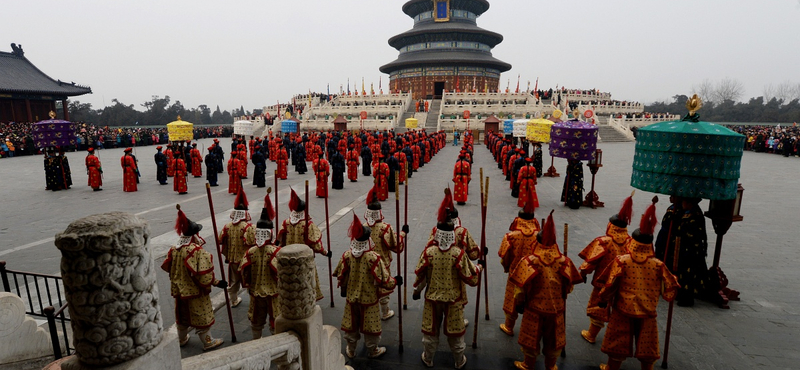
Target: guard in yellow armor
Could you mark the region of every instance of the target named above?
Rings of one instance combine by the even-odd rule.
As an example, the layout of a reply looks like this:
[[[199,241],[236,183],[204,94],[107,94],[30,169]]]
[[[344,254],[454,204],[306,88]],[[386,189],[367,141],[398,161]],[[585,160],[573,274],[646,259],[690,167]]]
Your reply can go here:
[[[254,340],[262,337],[263,329],[269,318],[269,331],[274,334],[274,320],[280,313],[277,267],[277,260],[276,256],[281,247],[273,245],[273,219],[275,215],[268,190],[260,218],[256,225],[255,234],[255,246],[250,248],[245,254],[240,266],[240,271],[242,279],[242,285],[247,288],[250,295],[250,303],[248,313]]]
[[[231,306],[236,307],[240,304],[242,300],[238,295],[241,285],[240,264],[246,251],[255,245],[255,230],[250,222],[251,218],[248,209],[248,201],[241,185],[234,201],[234,210],[230,216],[232,221],[224,226],[221,232],[220,237],[221,253],[225,258],[228,265],[230,284],[228,288],[229,295],[232,299]]]
[[[308,246],[316,253],[324,255],[331,259],[332,253],[326,251],[321,242],[321,231],[309,218],[307,226],[306,221],[306,205],[304,201],[299,198],[293,188],[291,191],[291,197],[288,205],[290,209],[290,217],[282,222],[281,227],[278,232],[277,241],[280,246],[285,246],[293,244],[303,244]],[[315,265],[315,280],[316,300],[318,301],[324,298],[320,287],[319,278]]]
[[[618,370],[626,357],[633,357],[639,359],[642,370],[652,370],[655,362],[660,356],[658,327],[656,318],[659,295],[667,301],[673,301],[680,286],[675,276],[669,271],[664,263],[654,257],[653,243],[653,233],[657,220],[655,209],[656,197],[653,202],[645,211],[638,229],[634,231],[627,245],[628,254],[618,256],[603,274],[606,283],[600,292],[601,307],[609,303],[613,308],[601,349],[605,353],[609,356],[608,363],[600,366],[601,370]]]
[[[631,223],[632,211],[632,196],[625,199],[619,212],[610,218],[605,235],[595,238],[579,255],[584,261],[580,268],[580,272],[585,281],[585,276],[594,272],[592,281],[593,289],[588,303],[586,312],[590,319],[590,326],[588,330],[581,330],[581,336],[588,342],[594,344],[599,332],[609,320],[611,312],[610,307],[599,308],[600,297],[599,293],[605,284],[602,274],[613,262],[619,255],[627,254],[626,245],[629,238],[627,227]]]
[[[385,294],[390,294],[396,285],[402,285],[403,280],[401,276],[392,277],[388,265],[376,250],[372,248],[370,228],[363,225],[354,213],[353,220],[348,231],[351,241],[350,249],[344,252],[333,274],[338,278],[338,283],[342,290],[342,296],[346,298],[346,304],[343,315],[341,329],[345,332],[344,337],[347,343],[346,354],[349,359],[355,357],[355,353],[361,332],[363,333],[369,358],[376,358],[382,356],[386,351],[386,347],[379,347],[382,329],[379,301]]]
[[[534,214],[535,208],[535,203],[530,196],[526,202],[524,208],[518,212],[518,216],[514,219],[509,228],[510,232],[504,235],[498,253],[505,273],[509,273],[515,269],[519,261],[533,253],[538,243],[536,239],[538,233],[540,229],[540,225]],[[505,315],[505,322],[500,325],[500,329],[506,334],[510,336],[514,336],[514,328],[518,315],[514,306],[514,297],[515,285],[511,279],[511,275],[509,275],[506,284],[503,308]]]
[[[227,283],[223,280],[216,280],[214,276],[214,268],[211,254],[203,249],[205,242],[198,234],[203,226],[188,220],[178,205],[178,216],[176,221],[175,230],[180,236],[178,244],[170,249],[160,268],[169,273],[171,295],[175,298],[175,314],[180,346],[184,346],[189,340],[189,328],[195,328],[205,351],[218,347],[223,343],[223,339],[217,339],[210,337],[209,330],[215,321],[214,312],[209,295],[212,285],[223,289],[227,287]]]
[[[375,252],[379,254],[389,270],[391,271],[392,253],[402,253],[404,249],[403,244],[398,241],[398,237],[390,224],[383,222],[382,208],[380,203],[377,198],[377,190],[374,185],[373,188],[369,191],[366,199],[367,209],[364,216],[367,225],[371,230],[370,238],[373,244]],[[387,320],[395,315],[395,312],[389,308],[390,297],[392,290],[381,291],[380,307],[382,320]],[[405,238],[405,232],[401,231],[400,238]]]
[[[481,260],[478,267],[468,259],[465,251],[457,247],[453,223],[450,218],[450,210],[446,205],[450,203],[445,199],[438,210],[436,234],[432,240],[428,242],[418,261],[415,271],[416,279],[412,298],[416,300],[420,299],[423,288],[425,293],[422,327],[424,350],[422,354],[422,360],[426,367],[433,367],[434,355],[438,348],[440,331],[443,330],[454,358],[457,370],[463,368],[467,361],[464,351],[466,346],[463,337],[466,330],[464,319],[464,283],[475,286],[479,283],[481,267],[485,262]]]
[[[515,367],[521,370],[531,370],[535,368],[536,359],[540,352],[545,354],[545,370],[557,370],[556,361],[566,344],[565,321],[566,298],[573,288],[573,284],[581,282],[582,278],[570,259],[560,252],[556,241],[555,228],[551,212],[538,237],[538,244],[532,254],[522,259],[511,273],[510,278],[515,285],[515,305],[517,312],[523,315],[518,341],[524,355],[524,362],[514,362]]]
[[[448,187],[445,191],[445,197],[443,200],[444,207],[449,208],[449,216],[451,221],[454,225],[455,242],[455,246],[465,252],[467,257],[472,261],[477,261],[480,256],[480,249],[468,229],[462,226],[458,211],[455,206],[451,192]],[[466,285],[462,285],[462,306],[466,306],[468,302],[468,297],[466,293]],[[434,239],[437,231],[437,227],[433,227],[429,236],[428,242]],[[469,324],[469,320],[465,318],[464,322],[465,327]],[[487,249],[483,251],[484,255],[489,251]]]

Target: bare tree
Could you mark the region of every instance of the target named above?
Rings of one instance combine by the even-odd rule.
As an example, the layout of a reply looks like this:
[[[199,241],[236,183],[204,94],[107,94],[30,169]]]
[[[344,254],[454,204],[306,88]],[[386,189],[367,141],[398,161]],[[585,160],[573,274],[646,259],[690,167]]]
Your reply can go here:
[[[788,80],[777,85],[770,84],[764,87],[763,95],[765,101],[769,101],[774,98],[780,100],[785,104],[790,102],[796,99],[800,99],[800,83],[794,83]]]
[[[714,84],[710,79],[704,79],[700,84],[692,86],[692,94],[697,94],[702,99],[708,101],[714,101],[713,95],[715,89]]]
[[[716,84],[712,93],[712,101],[720,103],[728,100],[735,101],[739,101],[744,94],[744,85],[741,81],[728,77],[721,80]]]

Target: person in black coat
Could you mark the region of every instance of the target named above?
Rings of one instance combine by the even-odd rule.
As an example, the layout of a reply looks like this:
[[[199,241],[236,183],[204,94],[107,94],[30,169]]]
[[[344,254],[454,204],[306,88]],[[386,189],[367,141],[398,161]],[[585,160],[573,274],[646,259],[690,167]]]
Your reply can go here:
[[[386,162],[389,168],[388,187],[388,192],[395,192],[396,172],[400,170],[399,160],[393,155],[389,155],[386,160]]]
[[[362,159],[362,176],[371,176],[371,172],[372,154],[369,147],[364,140],[364,144],[362,147],[360,155]]]
[[[222,173],[224,169],[223,165],[224,161],[224,152],[217,139],[214,139],[214,158],[216,161],[215,170],[216,168],[217,173]]]
[[[303,143],[297,143],[294,150],[296,154],[292,157],[295,165],[295,171],[302,175],[307,172],[306,155],[306,151],[304,147]]]
[[[265,179],[266,167],[266,160],[262,151],[261,145],[256,145],[251,161],[253,162],[254,166],[253,185],[254,185],[260,188],[266,187]]]
[[[218,168],[218,162],[217,147],[212,148],[214,149],[209,148],[209,151],[206,155],[204,161],[206,166],[206,170],[207,180],[210,186],[218,186],[217,182]]]
[[[168,185],[167,178],[167,159],[166,155],[162,153],[162,146],[156,146],[157,152],[154,156],[154,160],[156,164],[157,168],[157,172],[156,176],[158,181],[160,185]]]
[[[344,175],[346,168],[346,164],[343,156],[337,151],[335,151],[330,162],[332,170],[332,189],[343,189],[344,179]]]

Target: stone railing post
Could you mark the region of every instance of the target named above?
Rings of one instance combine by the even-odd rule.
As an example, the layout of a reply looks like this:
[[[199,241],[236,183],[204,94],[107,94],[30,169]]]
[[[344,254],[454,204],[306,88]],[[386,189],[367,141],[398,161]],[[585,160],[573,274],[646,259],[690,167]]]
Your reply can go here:
[[[61,365],[61,369],[83,369],[85,365],[106,367],[132,361],[140,368],[145,368],[149,365],[165,369],[175,369],[180,367],[180,357],[177,348],[176,337],[162,342],[163,330],[155,268],[151,249],[147,244],[150,234],[149,226],[144,220],[132,214],[116,212],[89,216],[72,222],[65,231],[56,235],[55,244],[62,254],[61,271],[70,315],[76,353],[76,358],[72,358]],[[170,348],[163,350],[171,342]]]
[[[325,369],[325,351],[323,343],[323,326],[321,309],[316,304],[316,296],[314,288],[314,253],[308,246],[300,244],[294,244],[282,248],[277,255],[278,261],[278,285],[281,302],[281,314],[275,321],[276,333],[294,331],[300,338],[302,351],[301,362],[303,370],[320,370]]]

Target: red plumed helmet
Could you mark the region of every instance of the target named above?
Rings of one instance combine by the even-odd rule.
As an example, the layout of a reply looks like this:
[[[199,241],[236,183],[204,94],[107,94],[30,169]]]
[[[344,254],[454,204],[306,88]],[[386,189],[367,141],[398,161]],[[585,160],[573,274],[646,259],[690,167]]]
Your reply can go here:
[[[271,220],[275,218],[275,211],[270,197],[271,187],[264,199],[264,204],[263,209],[266,213],[267,218]]]
[[[446,197],[444,198],[448,200],[448,201],[447,207],[449,208],[450,212],[452,212],[456,210],[453,197],[452,196],[452,192],[449,187],[445,190]]]
[[[527,199],[523,209],[523,212],[527,214],[531,214],[531,215],[535,213],[535,196],[532,185],[527,188]]]
[[[249,204],[245,193],[241,184],[240,183],[239,190],[234,201],[234,209],[237,210],[248,210],[248,208]]]
[[[631,195],[624,200],[621,208],[617,215],[618,219],[624,221],[627,225],[631,225],[632,213],[632,209],[633,203]]]
[[[446,223],[450,218],[450,212],[455,208],[452,206],[453,202],[451,192],[449,188],[445,188],[445,196],[442,201],[438,210],[437,215],[437,223]]]
[[[554,221],[552,215],[555,210],[551,210],[551,211],[547,218],[542,230],[542,237],[541,244],[544,246],[551,246],[556,244],[556,233]]]
[[[656,209],[655,205],[658,201],[658,197],[654,197],[651,205],[649,205],[642,216],[639,228],[639,233],[647,235],[653,235],[656,224],[657,226],[658,220],[656,214]]]
[[[178,235],[182,235],[188,230],[189,226],[189,221],[184,212],[180,209],[180,205],[176,205],[178,212],[176,222],[174,228]]]
[[[372,203],[377,202],[377,193],[376,188],[377,184],[374,184],[367,194],[366,203],[368,205]]]
[[[299,206],[300,200],[294,189],[291,189],[291,193],[290,200],[288,204],[290,210],[295,211],[296,211]]]
[[[348,235],[352,240],[361,239],[364,233],[364,228],[360,220],[357,215],[353,211],[353,220],[350,225],[348,231]]]

